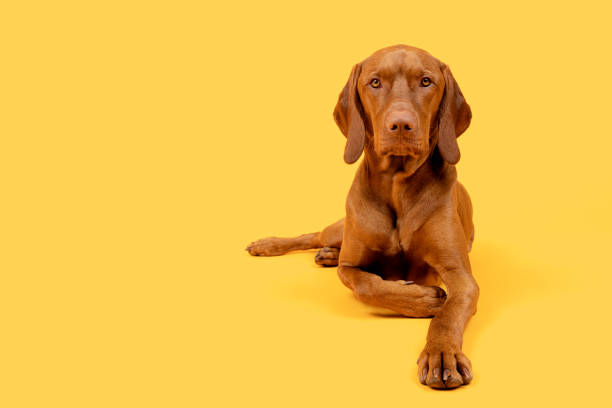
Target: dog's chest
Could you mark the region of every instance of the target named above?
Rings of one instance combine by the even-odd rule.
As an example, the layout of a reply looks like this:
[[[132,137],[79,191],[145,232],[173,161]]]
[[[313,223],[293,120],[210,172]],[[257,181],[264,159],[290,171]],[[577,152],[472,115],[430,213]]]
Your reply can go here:
[[[406,257],[410,249],[415,228],[412,221],[405,216],[399,217],[392,208],[383,208],[371,209],[361,216],[357,215],[357,223],[358,235],[367,247],[388,257]]]
[[[416,256],[413,246],[416,242],[415,235],[432,212],[435,192],[430,183],[416,180],[409,180],[405,173],[399,172],[388,178],[380,181],[380,185],[389,186],[376,194],[366,195],[361,194],[349,201],[358,204],[350,207],[351,209],[347,214],[358,231],[358,237],[366,247],[388,257],[400,257],[406,259],[411,259]]]
[[[389,247],[385,253],[391,256],[403,255],[404,257],[408,257],[416,228],[412,219],[405,215],[401,217],[397,217],[397,215],[393,213],[393,226],[389,232]]]

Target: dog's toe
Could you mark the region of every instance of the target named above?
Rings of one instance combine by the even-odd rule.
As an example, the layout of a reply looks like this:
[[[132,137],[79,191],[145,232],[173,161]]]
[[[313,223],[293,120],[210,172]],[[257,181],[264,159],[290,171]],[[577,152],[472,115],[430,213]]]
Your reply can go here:
[[[319,250],[315,256],[315,263],[322,266],[338,266],[339,249],[331,247],[324,247]]]
[[[472,379],[471,364],[468,358],[459,350],[446,349],[428,346],[422,353],[417,362],[418,367],[417,374],[420,382],[433,388],[440,389],[453,389],[469,383]]]

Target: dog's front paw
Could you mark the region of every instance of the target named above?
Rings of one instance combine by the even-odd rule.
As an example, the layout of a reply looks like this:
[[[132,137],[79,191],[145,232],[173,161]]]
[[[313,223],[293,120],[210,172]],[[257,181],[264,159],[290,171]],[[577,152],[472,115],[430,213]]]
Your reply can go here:
[[[428,343],[417,361],[418,369],[418,377],[420,382],[433,388],[444,389],[449,389],[458,387],[462,385],[467,385],[473,378],[471,363],[459,347],[455,347],[443,345],[437,345]]]

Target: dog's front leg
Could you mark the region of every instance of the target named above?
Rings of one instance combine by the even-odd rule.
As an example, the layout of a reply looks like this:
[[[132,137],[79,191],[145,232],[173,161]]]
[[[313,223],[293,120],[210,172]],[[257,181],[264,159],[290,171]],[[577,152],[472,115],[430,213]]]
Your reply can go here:
[[[445,293],[440,287],[419,285],[410,282],[383,280],[380,276],[364,271],[357,267],[344,264],[338,267],[338,274],[342,282],[349,288],[353,290],[356,297],[361,301],[370,305],[389,309],[408,317],[431,317],[440,311],[445,299]]]
[[[441,309],[432,320],[428,332],[426,345],[417,362],[419,379],[422,383],[435,388],[454,388],[470,382],[473,376],[470,361],[462,351],[463,334],[468,321],[475,312],[479,293],[479,288],[471,273],[471,269],[467,252],[467,244],[459,228],[452,226],[444,231],[437,230],[435,234],[431,236],[436,238],[424,242],[428,249],[425,261],[438,272],[448,291],[447,299]]]

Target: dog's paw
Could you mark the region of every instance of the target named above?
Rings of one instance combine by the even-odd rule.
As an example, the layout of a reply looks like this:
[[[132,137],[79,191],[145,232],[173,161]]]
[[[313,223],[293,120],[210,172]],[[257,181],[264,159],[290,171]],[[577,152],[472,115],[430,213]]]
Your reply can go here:
[[[250,255],[257,256],[274,256],[281,255],[287,252],[285,244],[284,246],[283,238],[270,237],[255,241],[248,245],[245,249]]]
[[[454,347],[442,345],[434,345],[428,343],[417,361],[418,369],[418,377],[420,382],[433,388],[442,389],[450,389],[458,387],[462,385],[467,385],[473,378],[471,363],[459,347]]]
[[[338,259],[340,250],[337,248],[329,247],[325,247],[320,249],[315,256],[315,263],[322,266],[338,266]]]
[[[412,281],[400,280],[383,280],[374,295],[382,300],[376,303],[382,303],[384,308],[385,307],[408,317],[431,317],[436,315],[442,308],[446,300],[446,294],[443,289],[435,286],[431,286],[419,285]],[[366,294],[357,293],[358,298],[365,303],[373,303],[371,297]]]

